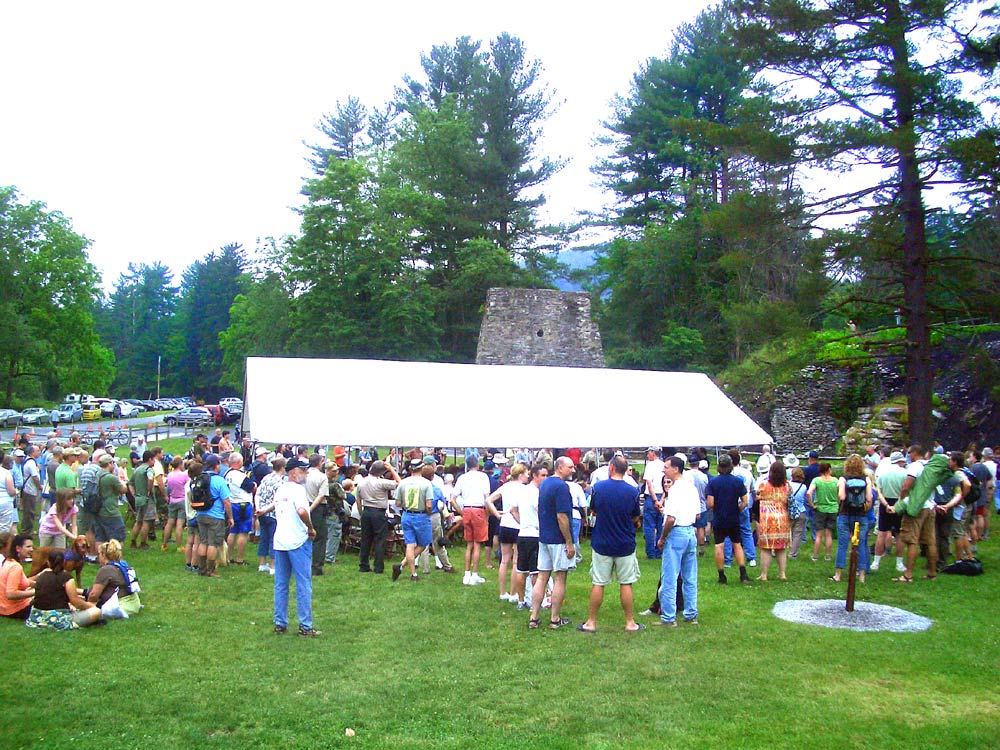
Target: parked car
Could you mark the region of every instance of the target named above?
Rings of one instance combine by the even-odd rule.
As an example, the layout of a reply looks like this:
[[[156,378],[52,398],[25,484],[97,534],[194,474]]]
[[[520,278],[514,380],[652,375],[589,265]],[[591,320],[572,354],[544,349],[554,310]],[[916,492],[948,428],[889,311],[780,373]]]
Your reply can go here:
[[[177,411],[175,414],[168,415],[163,418],[164,423],[171,426],[179,425],[186,426],[208,424],[212,423],[214,420],[212,413],[206,408],[202,407],[187,407]]]
[[[137,407],[141,412],[148,410],[144,403],[140,400],[136,399],[122,399],[123,402],[130,404]]]
[[[158,408],[155,401],[149,400],[140,400],[140,404],[143,406],[146,411],[156,411]]]
[[[74,402],[66,402],[50,413],[50,419],[53,425],[61,423],[67,423],[82,422],[83,418],[83,408],[80,403]]]
[[[20,421],[21,413],[12,409],[2,409],[0,412],[0,425],[7,427],[15,426]]]
[[[82,416],[85,421],[97,420],[101,418],[101,403],[94,401],[83,403],[82,407],[83,411]]]
[[[32,407],[21,412],[21,423],[30,425],[47,423],[51,422],[49,411],[40,407]]]
[[[139,416],[142,408],[124,401],[110,400],[101,405],[101,413],[102,417],[110,417],[114,418]]]

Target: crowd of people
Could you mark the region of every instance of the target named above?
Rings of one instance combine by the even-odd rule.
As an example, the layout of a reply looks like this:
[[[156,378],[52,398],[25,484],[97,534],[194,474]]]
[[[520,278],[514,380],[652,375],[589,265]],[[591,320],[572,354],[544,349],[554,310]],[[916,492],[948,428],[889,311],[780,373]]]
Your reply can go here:
[[[912,584],[921,549],[928,563],[924,579],[933,579],[949,560],[973,560],[979,541],[989,536],[989,506],[1000,507],[993,450],[945,453],[912,445],[905,452],[873,447],[845,459],[840,477],[817,454],[776,456],[767,445],[753,465],[736,448],[717,456],[714,474],[707,450],[648,449],[641,470],[619,450],[467,449],[461,462],[438,449],[391,450],[383,459],[369,447],[279,445],[270,449],[244,436],[234,446],[222,432],[212,438],[198,434],[186,456],[165,456],[157,446],[120,458],[100,440],[85,446],[73,435],[65,446],[53,437],[41,447],[22,438],[10,455],[0,455],[0,616],[24,619],[30,627],[72,629],[139,612],[136,571],[122,559],[123,548],[148,549],[160,525],[163,551],[173,542],[183,552],[186,570],[218,578],[220,564],[247,566],[251,543],[256,545],[257,571],[274,577],[274,631],[287,633],[290,589],[294,580],[299,635],[313,638],[312,585],[350,540],[357,546],[359,574],[384,574],[389,541],[400,537],[405,551],[390,576],[418,581],[434,568],[456,574],[448,549],[460,534],[464,542],[462,586],[485,584],[481,568],[497,566],[498,598],[528,612],[528,627],[555,629],[572,624],[562,611],[568,575],[582,562],[581,535],[589,528],[591,589],[587,617],[576,629],[594,633],[605,587],[617,581],[627,632],[646,629],[634,611],[633,588],[640,579],[636,533],[641,530],[646,558],[662,561],[654,602],[640,615],[657,615],[657,625],[698,624],[698,564],[711,544],[719,584],[729,584],[728,571],[735,561],[741,583],[769,580],[774,562],[780,581],[789,577],[789,561],[811,552],[811,563],[832,562],[830,580],[843,581],[852,537],[857,541],[859,583],[895,556],[895,583]],[[92,586],[80,590],[79,570],[88,559],[100,566]],[[22,567],[34,560],[31,575]]]

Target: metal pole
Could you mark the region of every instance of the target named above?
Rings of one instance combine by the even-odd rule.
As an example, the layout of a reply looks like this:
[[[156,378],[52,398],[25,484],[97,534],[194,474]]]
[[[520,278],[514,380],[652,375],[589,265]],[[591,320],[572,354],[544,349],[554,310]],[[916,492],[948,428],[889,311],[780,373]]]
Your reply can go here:
[[[860,530],[860,524],[855,522],[850,544],[850,554],[848,572],[848,585],[847,592],[846,611],[853,612],[855,608],[855,598],[856,576],[858,561],[858,550]]]

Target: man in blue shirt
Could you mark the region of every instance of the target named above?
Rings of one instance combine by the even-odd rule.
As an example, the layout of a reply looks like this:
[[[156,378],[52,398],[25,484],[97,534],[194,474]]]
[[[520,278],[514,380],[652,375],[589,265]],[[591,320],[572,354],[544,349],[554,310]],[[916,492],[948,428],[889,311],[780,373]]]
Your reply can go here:
[[[711,479],[706,490],[708,508],[713,511],[713,529],[715,540],[715,555],[719,584],[728,583],[724,568],[724,550],[726,539],[731,542],[739,568],[741,582],[749,583],[746,567],[746,561],[740,531],[741,515],[747,504],[747,492],[743,480],[733,474],[733,461],[727,454],[719,457],[718,468],[719,474]]]
[[[620,599],[625,616],[627,633],[642,630],[646,627],[635,622],[633,614],[633,585],[639,578],[640,572],[636,554],[636,541],[634,519],[640,517],[637,488],[623,480],[629,465],[623,456],[614,456],[608,464],[610,478],[596,483],[592,488],[591,509],[596,517],[591,539],[593,554],[591,569],[592,585],[589,604],[588,619],[576,629],[585,632],[596,632],[596,615],[603,601],[604,587],[610,583],[613,573],[620,585]]]
[[[197,512],[199,543],[197,555],[198,574],[209,577],[219,577],[216,568],[218,549],[222,544],[229,529],[234,526],[228,482],[218,474],[221,463],[219,455],[214,453],[205,455],[204,472],[210,475],[210,492],[214,501],[209,509]]]
[[[556,629],[571,624],[569,620],[560,616],[561,608],[565,595],[567,572],[576,566],[575,559],[576,552],[573,540],[570,520],[572,516],[572,497],[566,480],[574,471],[573,461],[566,457],[560,457],[554,464],[554,475],[549,477],[540,485],[538,506],[539,530],[538,572],[532,594],[532,605],[528,628],[535,629],[539,626],[539,613],[550,576],[554,579],[549,628]]]

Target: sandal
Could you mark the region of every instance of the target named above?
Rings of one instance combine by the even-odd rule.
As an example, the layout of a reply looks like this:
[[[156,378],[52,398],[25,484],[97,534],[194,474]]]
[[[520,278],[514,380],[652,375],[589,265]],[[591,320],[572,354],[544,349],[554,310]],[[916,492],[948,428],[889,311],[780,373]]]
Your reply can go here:
[[[569,618],[562,617],[557,620],[550,620],[549,627],[551,629],[558,629],[565,626],[570,624],[571,622]]]
[[[540,618],[536,617],[533,617],[528,619],[528,629],[538,629],[540,622]]]
[[[585,627],[585,623],[581,623],[581,624],[577,626],[576,630],[580,632],[587,633],[592,633],[590,634],[596,633],[596,629],[589,629]]]
[[[898,583],[902,583],[909,584],[913,582],[913,578],[905,575],[895,578],[891,578],[891,582]]]
[[[625,631],[627,633],[633,633],[642,631],[646,630],[646,625],[643,623],[637,623],[637,627],[633,630],[626,628]]]
[[[935,575],[924,575],[923,574],[922,579],[927,580],[935,580],[937,576]]]

